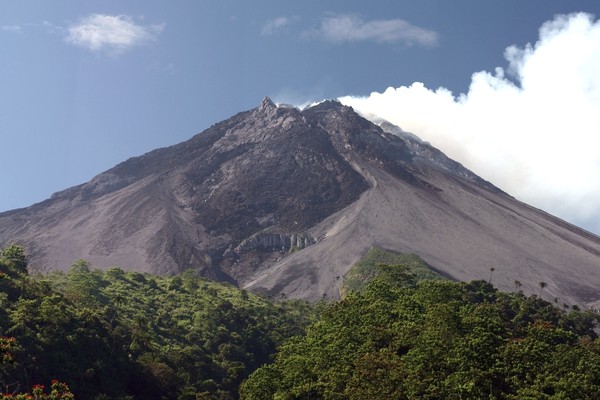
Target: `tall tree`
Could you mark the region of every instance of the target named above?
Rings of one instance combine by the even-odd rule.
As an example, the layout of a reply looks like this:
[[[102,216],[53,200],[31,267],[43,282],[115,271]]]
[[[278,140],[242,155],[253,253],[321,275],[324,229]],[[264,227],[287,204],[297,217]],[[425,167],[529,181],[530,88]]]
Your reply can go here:
[[[24,248],[17,244],[11,244],[2,251],[1,258],[2,263],[0,265],[3,264],[7,267],[6,273],[12,276],[23,275],[27,274],[27,260],[25,254]]]

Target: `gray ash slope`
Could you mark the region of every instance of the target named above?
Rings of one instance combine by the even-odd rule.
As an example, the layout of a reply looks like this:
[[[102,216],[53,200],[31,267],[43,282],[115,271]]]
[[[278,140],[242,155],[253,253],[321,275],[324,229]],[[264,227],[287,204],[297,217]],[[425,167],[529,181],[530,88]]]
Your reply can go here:
[[[67,269],[75,259],[83,258],[102,268],[118,265],[131,269],[169,275],[191,267],[207,277],[234,282],[251,290],[306,299],[335,298],[344,273],[373,245],[396,251],[417,253],[444,275],[458,280],[487,279],[491,268],[495,268],[494,283],[502,289],[512,290],[517,279],[527,293],[539,292],[539,281],[548,283],[544,295],[568,303],[596,305],[600,299],[600,238],[519,202],[417,138],[388,125],[377,126],[337,102],[328,101],[301,111],[290,107],[277,107],[267,97],[258,108],[237,114],[182,143],[127,160],[82,185],[55,194],[50,199],[27,208],[0,214],[0,243],[19,242],[26,246],[33,266],[43,270]]]

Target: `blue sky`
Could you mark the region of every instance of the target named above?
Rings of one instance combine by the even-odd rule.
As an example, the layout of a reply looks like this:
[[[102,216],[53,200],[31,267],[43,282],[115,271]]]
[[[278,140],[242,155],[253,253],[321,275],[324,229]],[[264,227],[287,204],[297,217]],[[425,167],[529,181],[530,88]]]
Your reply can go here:
[[[52,193],[82,183],[130,157],[179,142],[236,113],[257,106],[266,94],[277,101],[297,104],[345,96],[345,101],[374,114],[372,103],[358,104],[373,92],[383,93],[388,87],[403,88],[420,81],[428,91],[443,87],[455,100],[473,86],[473,74],[483,70],[496,75],[498,66],[504,69],[503,82],[522,86],[519,75],[504,52],[510,45],[519,50],[536,47],[543,24],[555,20],[557,14],[588,13],[591,25],[597,24],[594,15],[600,15],[599,1],[368,1],[182,1],[34,1],[0,2],[0,133],[3,167],[0,171],[0,211],[28,206],[48,198]],[[544,197],[544,188],[533,188],[534,195],[518,192],[518,197],[600,233],[600,210],[578,213],[559,207],[572,188],[558,188]],[[446,140],[422,134],[433,128],[399,119],[398,123],[452,154],[452,143],[445,149]],[[479,173],[478,167],[487,172],[485,178],[495,175],[468,158],[459,160]],[[591,201],[599,189],[581,188],[587,195],[576,201]],[[503,187],[512,192],[513,175],[509,174]],[[398,114],[404,114],[391,99],[386,103]],[[436,109],[431,107],[426,118],[436,121]],[[492,160],[490,165],[498,171],[508,168]],[[530,143],[530,151],[539,151]]]

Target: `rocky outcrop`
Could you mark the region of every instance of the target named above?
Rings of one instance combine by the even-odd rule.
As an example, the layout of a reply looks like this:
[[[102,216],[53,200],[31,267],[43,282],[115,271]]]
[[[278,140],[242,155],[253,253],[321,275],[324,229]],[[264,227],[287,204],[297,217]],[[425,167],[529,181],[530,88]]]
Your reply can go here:
[[[240,253],[252,250],[271,251],[294,251],[301,250],[317,242],[316,240],[306,233],[292,234],[291,235],[271,233],[258,233],[243,241],[235,248],[235,253]]]

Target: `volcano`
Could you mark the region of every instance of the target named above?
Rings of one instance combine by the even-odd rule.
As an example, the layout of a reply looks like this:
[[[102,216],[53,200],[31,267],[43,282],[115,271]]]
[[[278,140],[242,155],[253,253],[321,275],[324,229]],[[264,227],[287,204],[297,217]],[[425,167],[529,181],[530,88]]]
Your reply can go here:
[[[542,296],[570,304],[600,307],[600,238],[511,197],[417,137],[388,123],[374,124],[336,101],[326,101],[305,109],[276,105],[266,97],[258,107],[238,114],[177,145],[156,150],[128,160],[82,184],[57,193],[50,198],[31,207],[0,213],[0,244],[16,242],[25,245],[32,269],[40,271],[67,270],[76,259],[84,258],[100,269],[118,265],[127,270],[171,275],[191,268],[204,276],[275,296],[309,299],[337,298],[344,273],[373,246],[397,252],[417,254],[442,275],[455,280],[487,279],[493,267],[493,283],[502,290],[515,290],[515,282],[527,293],[539,293],[541,281],[547,285]]]

